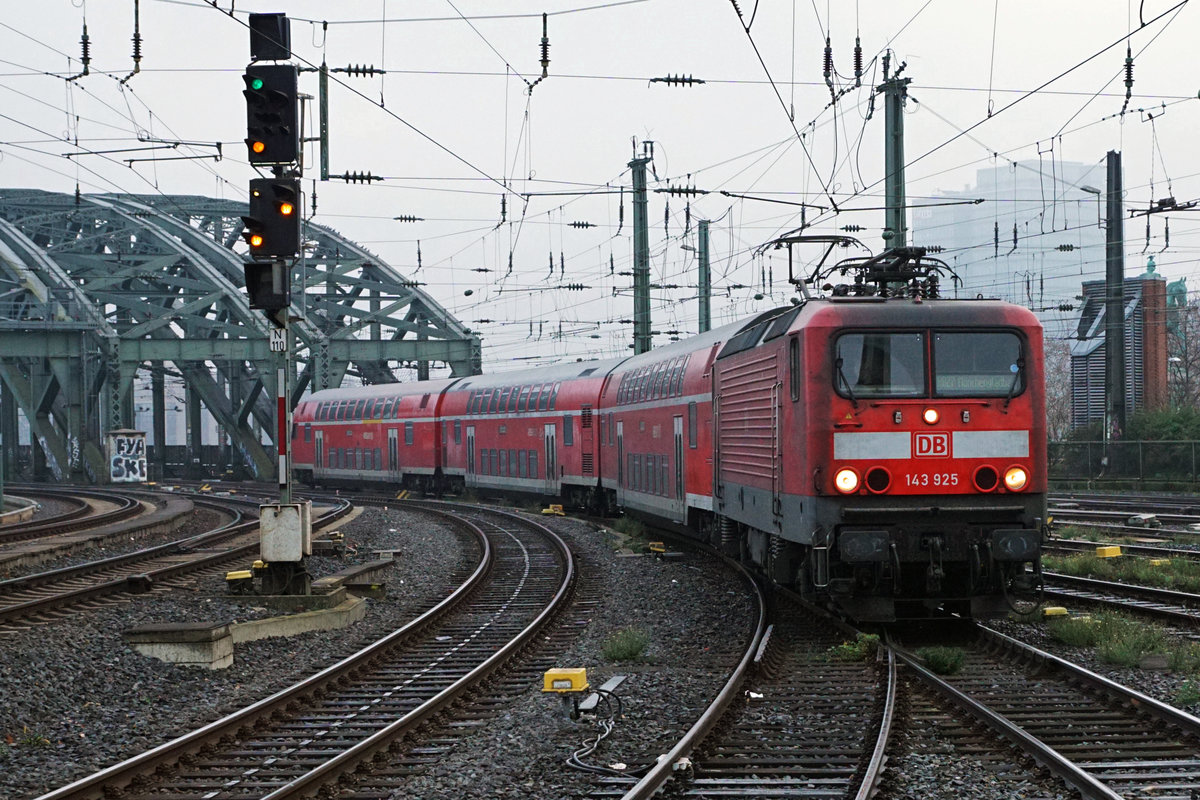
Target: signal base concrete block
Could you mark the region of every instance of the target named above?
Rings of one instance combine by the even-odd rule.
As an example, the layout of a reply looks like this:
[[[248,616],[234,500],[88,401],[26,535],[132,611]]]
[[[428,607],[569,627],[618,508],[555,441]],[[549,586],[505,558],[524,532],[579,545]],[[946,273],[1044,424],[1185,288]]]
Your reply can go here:
[[[122,631],[122,637],[135,652],[166,662],[214,670],[227,668],[233,664],[234,642],[230,625],[226,623],[201,622],[197,623],[181,623],[147,624]]]

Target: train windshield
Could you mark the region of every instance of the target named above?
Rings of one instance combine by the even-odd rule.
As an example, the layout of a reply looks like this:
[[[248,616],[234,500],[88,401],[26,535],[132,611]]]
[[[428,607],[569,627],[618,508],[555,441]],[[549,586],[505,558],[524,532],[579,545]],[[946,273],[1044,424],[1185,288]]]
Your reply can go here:
[[[935,395],[945,397],[968,396],[1013,396],[1024,390],[1023,357],[1020,338],[1014,332],[996,331],[992,332],[936,332],[933,337],[934,389]]]
[[[920,397],[926,393],[925,364],[925,335],[921,332],[878,332],[846,333],[837,338],[835,358],[835,385],[840,393],[857,398],[900,397]]]

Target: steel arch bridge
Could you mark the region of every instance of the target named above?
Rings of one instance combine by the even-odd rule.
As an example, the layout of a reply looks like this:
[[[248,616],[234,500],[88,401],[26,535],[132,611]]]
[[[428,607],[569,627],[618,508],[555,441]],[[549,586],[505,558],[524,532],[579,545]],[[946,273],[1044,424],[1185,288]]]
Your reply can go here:
[[[266,480],[276,474],[272,446],[263,444],[260,430],[274,436],[277,355],[269,351],[270,321],[249,307],[244,291],[242,230],[246,204],[197,196],[69,195],[26,188],[0,190],[0,466],[10,474],[17,442],[18,409],[30,425],[34,477],[96,482],[108,474],[102,442],[107,431],[133,427],[133,383],[140,370],[150,371],[154,443],[166,442],[165,378],[171,374],[182,379],[186,393],[189,462],[196,463],[201,450],[201,406],[209,412],[240,455],[236,460],[253,477]],[[430,365],[445,364],[455,376],[480,373],[480,340],[414,283],[369,252],[326,227],[309,223],[304,229],[304,255],[292,271],[296,375],[292,375],[292,406],[305,391],[338,386],[349,373],[368,383],[394,382],[399,365],[415,367],[419,378],[428,378]],[[150,464],[165,467],[165,447],[157,447]]]

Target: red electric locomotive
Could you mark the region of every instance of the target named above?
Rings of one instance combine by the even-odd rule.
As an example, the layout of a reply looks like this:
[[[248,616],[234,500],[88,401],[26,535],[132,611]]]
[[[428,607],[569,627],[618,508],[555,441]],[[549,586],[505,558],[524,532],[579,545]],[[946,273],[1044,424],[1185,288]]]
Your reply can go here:
[[[427,486],[519,491],[595,508],[613,508],[688,530],[759,566],[770,577],[863,621],[950,615],[993,617],[1037,589],[1047,485],[1041,326],[1031,312],[1000,301],[938,299],[937,267],[915,250],[849,265],[859,272],[854,285],[831,287],[833,295],[771,312],[633,357],[447,381],[317,392],[298,411],[292,439],[298,469],[318,480],[418,482]],[[385,441],[389,449],[366,456],[359,443]],[[345,445],[354,455],[330,452]]]

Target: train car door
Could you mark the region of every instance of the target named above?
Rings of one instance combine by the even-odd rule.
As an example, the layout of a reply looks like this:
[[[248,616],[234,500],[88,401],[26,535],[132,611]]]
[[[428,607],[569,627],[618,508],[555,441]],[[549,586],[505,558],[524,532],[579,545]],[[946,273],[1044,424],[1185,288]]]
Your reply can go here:
[[[618,505],[623,505],[625,496],[625,459],[623,445],[623,421],[617,420],[616,425],[617,457],[617,485],[616,492]]]
[[[675,488],[672,506],[675,513],[675,521],[680,522],[685,521],[685,482],[683,428],[683,415],[678,415],[673,417],[674,433],[674,464]]]
[[[389,480],[393,482],[399,482],[402,478],[398,455],[398,429],[391,427],[388,431],[387,456],[387,468]]]
[[[559,479],[556,448],[556,424],[547,422],[544,426],[545,461],[546,490],[556,496],[559,491]]]
[[[476,471],[475,429],[475,426],[471,425],[466,427],[467,459],[467,474],[465,478],[466,485],[471,486],[476,485],[475,475]]]
[[[322,475],[326,467],[323,442],[323,430],[317,429],[315,436],[315,444],[313,470],[314,478]]]

